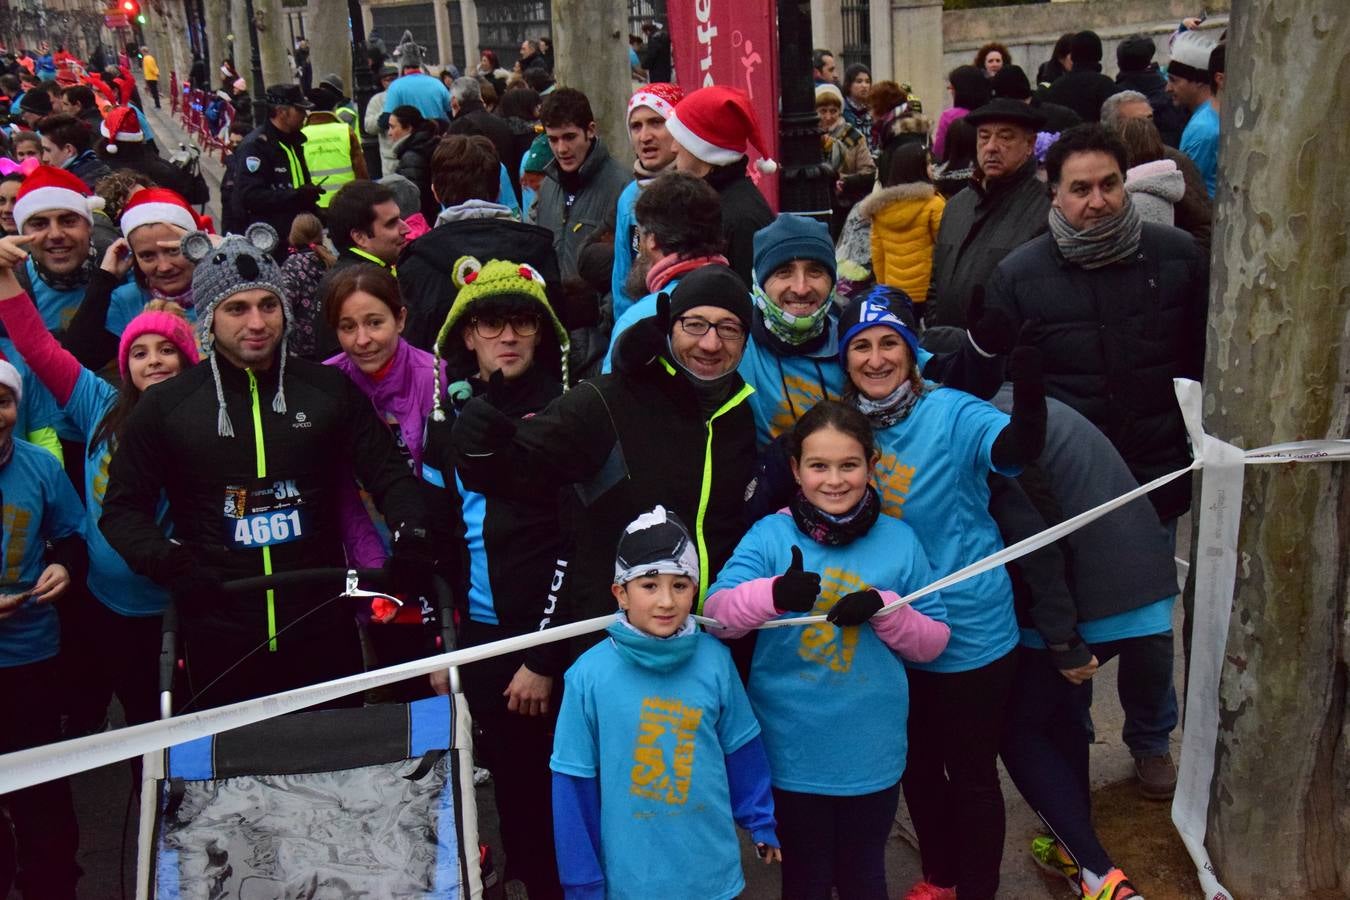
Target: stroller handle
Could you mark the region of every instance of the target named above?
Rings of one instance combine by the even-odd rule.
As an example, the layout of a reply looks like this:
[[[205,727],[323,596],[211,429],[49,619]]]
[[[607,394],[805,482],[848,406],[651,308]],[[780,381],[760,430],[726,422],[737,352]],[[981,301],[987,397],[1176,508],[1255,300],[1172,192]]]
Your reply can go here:
[[[349,570],[341,567],[328,567],[294,570],[233,580],[221,583],[220,588],[224,593],[242,593],[287,587],[322,584],[326,582],[344,585]],[[384,568],[354,570],[360,581],[383,586],[388,580],[388,573]],[[441,578],[437,588],[439,598]]]

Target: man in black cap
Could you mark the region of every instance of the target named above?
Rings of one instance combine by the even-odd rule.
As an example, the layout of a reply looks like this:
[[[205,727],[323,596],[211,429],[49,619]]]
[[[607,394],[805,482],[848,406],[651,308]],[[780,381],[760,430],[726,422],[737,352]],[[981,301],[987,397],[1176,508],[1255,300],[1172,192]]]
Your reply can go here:
[[[298,84],[281,84],[269,88],[266,95],[269,119],[247,135],[230,158],[235,187],[230,198],[224,224],[227,232],[239,232],[252,222],[266,222],[280,235],[288,235],[294,216],[306,212],[316,212],[324,188],[311,182],[303,147],[305,138],[301,131],[307,111],[314,107],[305,97]],[[279,262],[284,260],[287,244],[280,239],[272,252]]]
[[[1152,118],[1164,143],[1170,147],[1177,147],[1187,116],[1174,105],[1166,87],[1167,83],[1153,60],[1156,49],[1153,39],[1143,34],[1133,34],[1117,46],[1116,54],[1119,71],[1115,79],[1118,91],[1136,91],[1145,96],[1152,111]],[[1103,115],[1103,123],[1109,124]]]
[[[1093,31],[1083,31],[1074,35],[1071,46],[1072,69],[1060,77],[1047,89],[1040,94],[1042,100],[1068,107],[1076,112],[1084,122],[1095,122],[1099,119],[1102,102],[1112,94],[1121,89],[1112,79],[1102,73],[1101,59],[1103,50],[1100,37]]]
[[[967,320],[978,320],[980,309],[968,310],[974,291],[981,291],[998,263],[1013,249],[1048,229],[1049,200],[1043,184],[1036,178],[1035,139],[1043,121],[1040,115],[1022,101],[999,97],[969,114],[965,119],[976,128],[976,158],[982,177],[955,195],[946,206],[936,242],[926,312],[929,324],[966,328]]]

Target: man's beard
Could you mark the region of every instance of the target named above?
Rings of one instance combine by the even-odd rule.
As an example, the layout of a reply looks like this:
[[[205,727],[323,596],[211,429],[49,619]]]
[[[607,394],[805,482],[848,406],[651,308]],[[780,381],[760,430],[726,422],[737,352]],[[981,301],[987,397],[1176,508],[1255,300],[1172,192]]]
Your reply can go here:
[[[645,253],[639,253],[634,261],[633,266],[624,282],[624,291],[630,298],[637,299],[642,297],[649,293],[647,285],[647,277],[654,263]]]

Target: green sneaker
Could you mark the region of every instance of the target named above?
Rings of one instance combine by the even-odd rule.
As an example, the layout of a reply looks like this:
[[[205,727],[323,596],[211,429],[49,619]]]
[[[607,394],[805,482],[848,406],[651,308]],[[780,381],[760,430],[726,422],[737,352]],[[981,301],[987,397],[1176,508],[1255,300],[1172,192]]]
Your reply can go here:
[[[1038,866],[1048,873],[1064,877],[1075,890],[1079,889],[1079,867],[1072,859],[1065,849],[1053,836],[1044,835],[1034,838],[1031,844],[1031,853]]]

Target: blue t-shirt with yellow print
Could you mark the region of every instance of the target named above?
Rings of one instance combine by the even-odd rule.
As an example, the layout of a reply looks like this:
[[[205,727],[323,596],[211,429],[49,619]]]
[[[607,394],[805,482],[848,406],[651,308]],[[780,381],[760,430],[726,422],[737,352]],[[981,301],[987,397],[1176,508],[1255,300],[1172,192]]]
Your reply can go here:
[[[904,664],[869,625],[843,628],[827,623],[759,630],[757,634],[748,690],[754,712],[761,724],[774,787],[788,791],[835,796],[858,796],[892,787],[904,772],[907,750],[908,687]],[[928,559],[911,527],[882,515],[866,534],[843,546],[823,546],[799,530],[792,516],[784,512],[767,516],[752,526],[718,576],[708,594],[754,580],[781,575],[791,563],[793,545],[802,549],[804,570],[823,576],[813,616],[826,613],[846,594],[870,588],[905,594],[931,582]],[[916,610],[938,621],[946,621],[943,596],[934,592],[914,602]],[[781,618],[798,618],[806,613],[785,613]]]
[[[1002,549],[1005,543],[989,511],[988,474],[1018,475],[1018,469],[996,470],[992,460],[992,444],[1011,419],[992,405],[962,391],[930,385],[905,420],[875,432],[880,458],[875,473],[884,513],[910,524],[922,543],[932,565],[934,578],[941,578]],[[942,593],[952,633],[946,649],[933,663],[909,663],[913,668],[936,672],[957,672],[975,669],[997,660],[1015,647],[1019,639],[1010,580],[1001,566],[946,588]]]
[[[550,765],[554,772],[581,778],[600,778],[600,859],[608,898],[695,897],[722,900],[740,895],[744,887],[725,759],[760,734],[728,649],[708,634],[689,635],[697,644],[688,662],[670,672],[637,665],[609,638],[589,650],[568,670]]]
[[[46,450],[16,438],[12,458],[0,468],[0,498],[3,502],[0,546],[0,595],[20,594],[32,588],[44,568],[45,542],[80,534],[83,529],[83,509],[71,483],[54,456]],[[59,626],[55,607],[49,603],[38,604],[30,598],[12,615],[0,620],[0,667],[11,667],[33,663],[55,656],[59,649]]]

